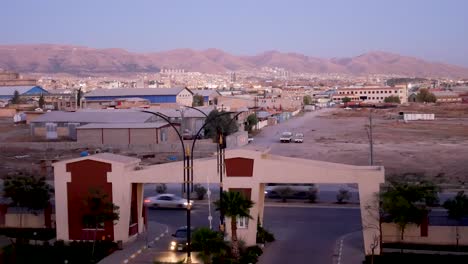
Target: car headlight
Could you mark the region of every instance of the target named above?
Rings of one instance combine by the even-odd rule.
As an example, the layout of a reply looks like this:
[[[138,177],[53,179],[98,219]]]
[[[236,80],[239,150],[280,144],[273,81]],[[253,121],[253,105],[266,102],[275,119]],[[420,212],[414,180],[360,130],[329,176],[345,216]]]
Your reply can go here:
[[[185,207],[186,206],[189,204],[186,202],[183,203]]]
[[[172,241],[171,244],[171,246],[175,247],[177,243],[174,241]]]

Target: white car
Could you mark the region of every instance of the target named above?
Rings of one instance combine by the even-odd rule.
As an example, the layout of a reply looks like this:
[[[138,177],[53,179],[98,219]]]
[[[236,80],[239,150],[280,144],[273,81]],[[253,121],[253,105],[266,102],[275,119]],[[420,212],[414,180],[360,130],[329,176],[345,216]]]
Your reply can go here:
[[[296,133],[294,138],[294,142],[297,143],[303,143],[303,141],[304,135],[301,133]]]
[[[284,142],[289,143],[293,140],[292,139],[293,134],[290,132],[283,132],[280,138],[280,142]]]
[[[161,194],[159,195],[145,198],[144,201],[145,206],[151,207],[154,208],[187,208],[189,204],[191,206],[193,206],[193,201],[191,200],[187,203],[187,199],[179,197],[173,194]]]

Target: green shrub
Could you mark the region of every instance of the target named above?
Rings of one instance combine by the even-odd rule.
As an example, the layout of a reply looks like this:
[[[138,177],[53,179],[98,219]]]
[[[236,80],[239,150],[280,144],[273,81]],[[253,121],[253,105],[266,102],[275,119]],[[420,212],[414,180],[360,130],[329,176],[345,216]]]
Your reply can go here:
[[[197,184],[194,186],[194,190],[197,196],[198,201],[199,200],[203,200],[206,193],[207,193],[207,189],[203,186],[201,184]]]
[[[310,187],[307,194],[307,198],[310,203],[315,203],[317,201],[318,195],[318,189],[315,187]]]
[[[337,201],[337,203],[342,204],[347,202],[351,197],[351,195],[348,190],[344,189],[340,189],[336,197]]]
[[[158,194],[162,194],[167,192],[167,188],[166,184],[162,183],[163,184],[157,184],[156,187],[156,191]]]
[[[39,240],[43,241],[48,240],[55,238],[56,234],[56,233],[55,229],[49,228],[26,228],[6,227],[2,227],[4,228],[0,228],[0,235],[3,235],[12,238],[17,238],[33,240]]]
[[[257,226],[257,233],[256,242],[259,243],[263,243],[267,242],[269,243],[275,241],[275,239],[274,235],[267,230],[260,226]]]

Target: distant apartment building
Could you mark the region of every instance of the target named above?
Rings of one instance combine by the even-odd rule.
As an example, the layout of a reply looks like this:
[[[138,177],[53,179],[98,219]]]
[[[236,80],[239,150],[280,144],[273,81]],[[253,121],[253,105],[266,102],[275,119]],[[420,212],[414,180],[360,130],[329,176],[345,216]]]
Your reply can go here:
[[[19,73],[3,71],[0,71],[0,86],[36,86],[37,84],[37,80],[35,79],[23,79],[20,75]]]
[[[461,103],[462,101],[462,96],[461,96],[457,93],[450,91],[445,91],[439,90],[441,91],[429,90],[435,95],[436,99],[436,102],[439,103]]]
[[[283,98],[294,98],[299,97],[302,99],[304,95],[305,97],[306,91],[304,87],[287,87],[282,89],[281,96]]]
[[[372,86],[368,86],[366,87],[352,87],[340,88],[336,90],[332,97],[333,102],[338,103],[342,102],[343,98],[347,97],[353,102],[376,103],[383,103],[386,97],[395,96],[399,98],[402,104],[408,102],[408,92],[405,86],[388,87]]]
[[[141,98],[147,100],[152,104],[170,104],[191,106],[193,101],[193,92],[186,88],[119,88],[115,89],[96,89],[85,95],[85,104],[99,104],[104,106],[117,100],[132,98]]]

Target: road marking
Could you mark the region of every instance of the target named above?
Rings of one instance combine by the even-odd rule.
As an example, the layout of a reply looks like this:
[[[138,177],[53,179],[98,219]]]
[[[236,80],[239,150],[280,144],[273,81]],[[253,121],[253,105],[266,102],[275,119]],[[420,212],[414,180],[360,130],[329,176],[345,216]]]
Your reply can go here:
[[[140,249],[138,250],[128,258],[123,260],[123,262],[121,263],[125,264],[129,263],[129,261],[130,259],[134,259],[135,257],[143,252],[143,250],[147,249],[148,247],[149,246],[145,245]],[[149,242],[148,245],[152,245],[161,238],[165,236],[165,233],[168,233],[169,229],[168,225],[164,225],[165,227],[165,231],[163,231],[163,233],[158,236],[154,238],[154,240]]]
[[[342,253],[343,243],[344,238],[343,237],[340,241],[340,245],[338,255],[338,259],[337,264],[341,264]]]
[[[345,239],[354,234],[357,232],[362,232],[362,230],[358,230],[351,232],[341,236],[337,241],[340,241],[336,243],[335,254],[332,256],[337,257],[335,264],[342,264],[343,256],[343,246]],[[337,251],[339,252],[336,252]]]

